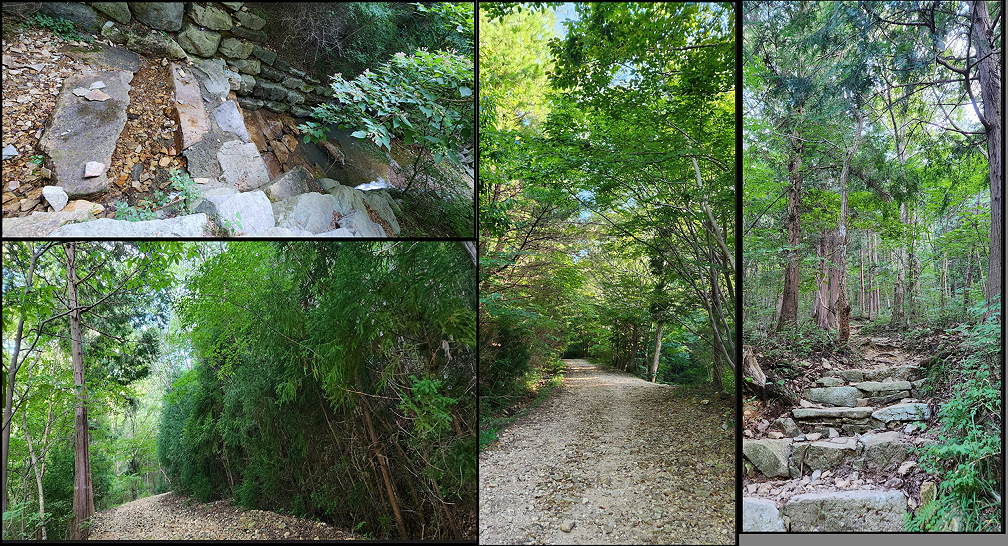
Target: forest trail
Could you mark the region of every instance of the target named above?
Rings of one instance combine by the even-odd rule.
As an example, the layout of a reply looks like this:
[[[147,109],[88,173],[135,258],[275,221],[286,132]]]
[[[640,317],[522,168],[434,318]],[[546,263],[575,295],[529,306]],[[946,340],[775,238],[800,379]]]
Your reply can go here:
[[[480,544],[515,543],[636,543],[733,544],[735,540],[735,477],[733,401],[681,396],[676,387],[650,383],[626,373],[598,367],[584,360],[565,360],[568,369],[561,392],[501,433],[498,446],[479,455],[480,496],[479,539]]]
[[[861,335],[863,322],[852,319],[850,345],[855,351],[851,357],[822,358],[819,363],[810,363],[802,381],[814,383],[801,391],[801,407],[789,408],[775,421],[746,417],[743,444],[747,473],[743,480],[744,487],[742,532],[764,531],[895,532],[903,531],[903,515],[930,498],[935,486],[918,466],[913,448],[934,441],[933,434],[924,427],[933,414],[930,397],[923,396],[922,356],[903,349],[899,338],[889,335]]]
[[[187,497],[168,492],[135,500],[95,514],[89,540],[282,540],[358,540],[364,538],[322,523],[262,510],[247,510],[231,505],[229,500],[201,503]]]

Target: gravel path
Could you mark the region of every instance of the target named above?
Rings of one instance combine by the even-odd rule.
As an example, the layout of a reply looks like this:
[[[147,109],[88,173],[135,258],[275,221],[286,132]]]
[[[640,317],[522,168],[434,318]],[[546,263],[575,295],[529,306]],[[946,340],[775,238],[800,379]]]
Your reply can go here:
[[[496,447],[480,455],[480,503],[479,540],[480,544],[623,543],[734,544],[735,508],[734,404],[731,398],[702,400],[677,394],[674,387],[652,384],[631,375],[597,367],[584,360],[566,360],[568,368],[561,392],[502,433]]]
[[[95,514],[90,540],[167,540],[171,539],[218,540],[350,540],[363,538],[349,532],[318,522],[261,510],[247,510],[233,506],[226,500],[204,503],[171,492],[139,499]]]

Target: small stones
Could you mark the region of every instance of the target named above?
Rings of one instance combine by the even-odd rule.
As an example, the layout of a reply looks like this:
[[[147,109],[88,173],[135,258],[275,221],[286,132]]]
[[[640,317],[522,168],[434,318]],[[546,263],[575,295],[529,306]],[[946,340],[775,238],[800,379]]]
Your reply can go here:
[[[13,144],[8,144],[3,147],[2,153],[2,159],[5,160],[12,158],[20,154],[17,149]]]
[[[88,94],[90,90],[82,87],[78,87],[74,89],[73,89],[72,93],[77,96],[82,97]]]
[[[160,158],[158,165],[162,167],[167,167],[171,162],[171,158],[167,156]]]
[[[84,177],[87,178],[96,177],[100,175],[104,172],[105,167],[104,163],[92,161],[85,164],[85,172]]]
[[[784,437],[783,433],[776,431],[772,431],[767,434],[768,438],[775,439],[781,439]]]
[[[85,98],[91,101],[98,101],[102,102],[112,97],[98,89],[94,89],[85,95]]]
[[[55,186],[45,186],[42,190],[42,194],[48,203],[53,207],[54,211],[58,212],[65,207],[69,199],[66,193],[62,188]]]
[[[90,90],[101,89],[105,88],[106,86],[103,81],[97,81],[92,83],[89,87]]]
[[[902,464],[901,464],[897,471],[900,476],[904,476],[908,474],[912,468],[916,466],[917,463],[914,461],[906,461]]]
[[[560,530],[566,533],[570,533],[575,526],[576,526],[576,522],[573,520],[567,520],[560,524]]]

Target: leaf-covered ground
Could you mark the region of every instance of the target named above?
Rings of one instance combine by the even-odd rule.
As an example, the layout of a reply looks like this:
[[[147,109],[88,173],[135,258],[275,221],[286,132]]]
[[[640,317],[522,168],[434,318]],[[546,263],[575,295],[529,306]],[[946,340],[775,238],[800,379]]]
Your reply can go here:
[[[674,387],[649,383],[631,375],[600,368],[582,360],[568,360],[562,392],[502,433],[496,446],[480,455],[480,544],[515,543],[630,543],[731,544],[735,543],[735,449],[733,400],[684,396]]]
[[[230,505],[227,499],[204,504],[188,497],[169,492],[140,499],[94,514],[90,540],[331,540],[352,540],[365,538],[323,523],[261,510],[248,510]]]

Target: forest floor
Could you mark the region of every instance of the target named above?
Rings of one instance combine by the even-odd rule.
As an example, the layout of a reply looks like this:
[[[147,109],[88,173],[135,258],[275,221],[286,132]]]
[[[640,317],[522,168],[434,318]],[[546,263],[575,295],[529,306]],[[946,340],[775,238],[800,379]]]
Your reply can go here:
[[[599,367],[584,360],[566,360],[567,370],[561,391],[500,434],[500,441],[480,454],[480,492],[479,543],[484,544],[509,543],[632,543],[735,544],[735,436],[733,400],[684,395],[678,387],[649,383],[632,375]]]
[[[365,537],[318,522],[267,511],[245,509],[231,505],[229,500],[201,503],[191,498],[170,492],[135,500],[94,514],[90,540],[169,540],[173,539],[218,540],[359,540]]]

